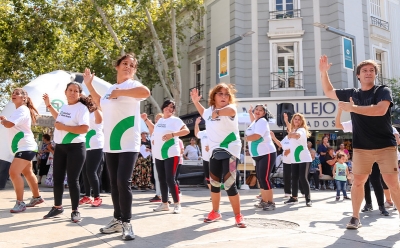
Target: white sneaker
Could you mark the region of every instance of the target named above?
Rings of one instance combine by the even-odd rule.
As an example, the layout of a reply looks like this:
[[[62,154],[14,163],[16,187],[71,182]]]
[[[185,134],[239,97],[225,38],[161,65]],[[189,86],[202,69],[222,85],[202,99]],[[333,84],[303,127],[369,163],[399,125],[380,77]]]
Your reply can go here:
[[[395,205],[394,204],[386,201],[384,204],[384,207],[387,208],[391,208]]]
[[[170,211],[169,204],[160,203],[160,205],[156,208],[152,210],[156,212],[165,211]]]
[[[175,204],[173,211],[174,214],[180,214],[182,210],[181,205],[179,204]]]

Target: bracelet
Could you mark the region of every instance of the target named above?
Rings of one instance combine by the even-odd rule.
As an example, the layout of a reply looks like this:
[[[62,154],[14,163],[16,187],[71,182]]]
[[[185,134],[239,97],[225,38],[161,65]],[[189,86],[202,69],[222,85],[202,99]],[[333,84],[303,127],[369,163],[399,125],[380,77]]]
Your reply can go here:
[[[51,105],[46,105],[47,108],[49,108],[53,105],[49,104]]]

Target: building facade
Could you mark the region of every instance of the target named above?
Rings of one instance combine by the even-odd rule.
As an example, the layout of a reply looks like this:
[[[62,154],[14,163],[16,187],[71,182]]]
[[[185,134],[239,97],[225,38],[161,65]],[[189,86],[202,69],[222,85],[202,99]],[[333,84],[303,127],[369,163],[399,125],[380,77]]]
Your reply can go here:
[[[182,61],[182,78],[184,83],[182,91],[182,109],[180,115],[189,126],[198,115],[194,106],[190,101],[189,92],[192,87],[198,87],[204,97],[203,105],[207,105],[207,93],[218,81],[234,84],[237,90],[238,106],[239,112],[244,111],[256,103],[266,103],[271,113],[275,116],[278,103],[293,103],[296,111],[304,113],[315,136],[319,133],[329,134],[335,139],[335,133],[340,137],[348,137],[334,127],[333,121],[337,111],[336,102],[326,98],[322,90],[318,66],[320,56],[326,54],[332,64],[329,74],[334,88],[344,88],[358,86],[358,82],[354,82],[354,71],[344,68],[343,60],[345,51],[341,36],[327,31],[314,25],[320,23],[330,26],[355,36],[356,57],[354,57],[355,63],[368,59],[374,59],[381,64],[382,70],[377,78],[377,83],[385,83],[385,79],[400,78],[400,5],[399,0],[281,0],[205,0],[204,5],[206,12],[202,29],[197,32],[192,32],[184,50],[185,57]],[[227,76],[217,79],[217,47],[249,31],[256,33],[229,46]],[[156,89],[152,91],[160,103],[162,89]],[[271,123],[271,129],[277,132],[283,129],[275,124]],[[350,120],[349,114],[345,113],[341,120]]]

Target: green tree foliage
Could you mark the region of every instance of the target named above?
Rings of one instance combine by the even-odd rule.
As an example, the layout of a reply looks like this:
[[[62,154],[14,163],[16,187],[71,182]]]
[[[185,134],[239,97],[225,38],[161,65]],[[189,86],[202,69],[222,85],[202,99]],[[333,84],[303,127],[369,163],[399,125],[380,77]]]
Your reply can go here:
[[[400,127],[400,87],[399,82],[400,84],[400,78],[398,79],[394,78],[388,80],[387,85],[391,90],[392,91],[393,103],[394,103],[392,109],[392,123],[398,127]]]

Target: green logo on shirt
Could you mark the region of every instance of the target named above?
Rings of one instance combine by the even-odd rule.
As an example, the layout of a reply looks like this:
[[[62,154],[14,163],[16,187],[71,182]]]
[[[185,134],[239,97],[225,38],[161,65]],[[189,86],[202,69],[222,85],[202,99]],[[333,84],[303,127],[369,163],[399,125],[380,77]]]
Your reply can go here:
[[[24,133],[21,131],[17,133],[13,138],[11,144],[11,148],[13,153],[17,152],[18,150],[18,144],[20,140],[24,137]]]
[[[117,123],[113,129],[110,136],[110,150],[121,150],[121,140],[124,133],[130,128],[134,127],[135,116],[129,116]]]
[[[71,133],[70,132],[66,134],[61,143],[62,144],[70,144],[73,140],[75,138],[79,136],[79,134]]]
[[[175,139],[173,138],[169,139],[171,140],[166,141],[163,145],[161,149],[161,154],[163,159],[167,159],[168,157],[168,152],[169,148],[171,148],[175,143]]]
[[[96,135],[96,131],[94,130],[90,130],[86,135],[86,148],[90,148],[90,139],[94,136]]]
[[[253,156],[259,156],[258,151],[257,149],[259,144],[264,141],[263,137],[258,138],[260,139],[251,142],[251,152]]]
[[[228,149],[229,144],[234,141],[236,140],[236,136],[234,132],[230,133],[220,144],[221,149],[222,148],[226,148]]]
[[[301,162],[300,155],[300,154],[304,149],[305,148],[301,145],[297,147],[296,148],[294,152],[294,157],[296,162]]]
[[[52,99],[51,105],[59,112],[61,108],[64,104],[64,102],[63,101],[58,99],[54,99],[53,101]]]

